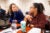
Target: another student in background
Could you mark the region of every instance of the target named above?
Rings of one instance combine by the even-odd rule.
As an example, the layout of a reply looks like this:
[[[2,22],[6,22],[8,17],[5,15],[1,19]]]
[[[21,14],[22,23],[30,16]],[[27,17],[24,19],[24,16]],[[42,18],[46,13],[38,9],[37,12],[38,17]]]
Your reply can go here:
[[[19,23],[24,19],[24,15],[23,14],[19,8],[19,7],[15,5],[17,4],[12,3],[9,8],[10,14],[11,15],[10,20],[10,22],[11,24],[14,19],[17,23]]]
[[[4,20],[5,18],[5,13],[6,11],[5,10],[1,8],[1,5],[0,8],[0,19]]]
[[[29,23],[31,28],[32,27],[40,28],[44,29],[45,27],[46,22],[47,22],[45,14],[42,12],[45,10],[43,4],[41,3],[33,3],[33,4],[30,8],[29,15],[26,15],[24,19],[27,23],[28,25]],[[28,21],[30,22],[27,22]]]

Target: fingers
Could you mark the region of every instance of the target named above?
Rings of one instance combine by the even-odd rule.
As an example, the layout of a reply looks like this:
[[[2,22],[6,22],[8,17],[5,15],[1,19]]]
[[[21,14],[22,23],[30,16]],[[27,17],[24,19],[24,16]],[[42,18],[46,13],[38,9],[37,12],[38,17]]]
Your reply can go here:
[[[32,16],[28,15],[26,15],[24,19],[24,21],[28,21],[26,20],[31,21],[32,21]]]
[[[31,28],[35,26],[33,25],[32,23],[30,26]]]

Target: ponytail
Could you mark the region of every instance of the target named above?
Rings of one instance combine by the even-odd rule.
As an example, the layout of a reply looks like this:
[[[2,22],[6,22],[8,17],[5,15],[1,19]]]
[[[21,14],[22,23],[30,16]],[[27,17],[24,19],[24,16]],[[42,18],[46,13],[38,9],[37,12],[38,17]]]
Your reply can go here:
[[[45,11],[43,4],[41,3],[34,3],[32,4],[36,7],[34,8],[37,8],[38,13],[43,13],[44,9]]]

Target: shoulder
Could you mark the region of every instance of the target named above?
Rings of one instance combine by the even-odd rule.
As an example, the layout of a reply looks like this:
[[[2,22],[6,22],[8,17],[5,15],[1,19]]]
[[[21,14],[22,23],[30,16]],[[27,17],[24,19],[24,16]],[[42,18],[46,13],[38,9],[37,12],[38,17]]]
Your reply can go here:
[[[23,14],[21,10],[18,10],[19,15],[20,14]]]
[[[46,16],[43,12],[42,14],[41,12],[40,17],[46,17]]]
[[[23,11],[19,10],[17,11],[20,13]]]
[[[42,12],[39,16],[40,19],[46,20],[46,15],[43,13]]]
[[[1,10],[5,12],[4,8],[3,10],[2,8]]]

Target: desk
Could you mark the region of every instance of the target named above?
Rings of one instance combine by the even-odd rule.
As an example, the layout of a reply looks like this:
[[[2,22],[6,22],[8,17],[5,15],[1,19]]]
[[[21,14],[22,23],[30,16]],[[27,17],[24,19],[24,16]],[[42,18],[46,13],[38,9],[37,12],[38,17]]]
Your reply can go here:
[[[22,33],[21,29],[16,29],[16,33]],[[27,26],[26,28],[26,32],[28,32],[31,28]],[[9,28],[5,30],[0,30],[0,32],[11,30],[11,28]],[[20,24],[17,24],[17,26],[20,26]],[[40,32],[42,33],[44,31]]]
[[[10,33],[8,32],[15,33],[17,32],[21,29],[18,29],[12,30],[11,27],[7,29],[1,31],[0,33]]]
[[[20,26],[20,24],[15,25],[18,27]],[[0,29],[0,32],[3,31],[2,29]],[[11,25],[11,24],[10,24]],[[5,29],[4,30],[5,30]]]
[[[31,28],[30,27],[26,27],[26,33],[29,31],[30,31]],[[22,31],[20,30],[16,33],[22,33]],[[41,30],[41,33],[43,33],[43,30]]]
[[[30,27],[26,27],[26,32],[28,32],[31,28]],[[16,33],[22,33],[22,31],[20,30]]]

